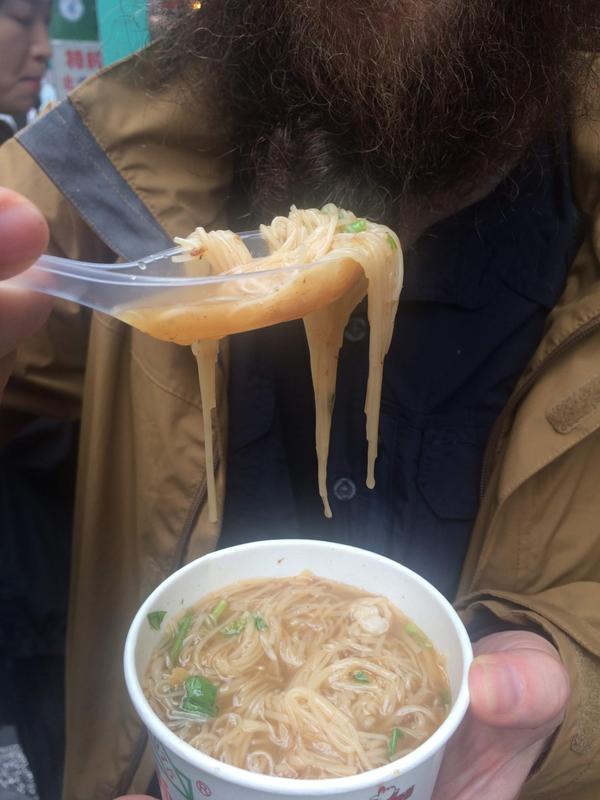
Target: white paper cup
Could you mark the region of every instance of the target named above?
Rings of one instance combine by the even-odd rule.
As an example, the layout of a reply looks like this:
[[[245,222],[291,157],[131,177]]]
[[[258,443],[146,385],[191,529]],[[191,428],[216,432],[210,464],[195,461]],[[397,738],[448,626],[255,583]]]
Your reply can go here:
[[[164,800],[266,800],[282,800],[286,798],[332,798],[347,800],[430,800],[446,744],[462,720],[468,705],[467,675],[473,652],[468,636],[456,612],[443,596],[424,579],[396,562],[361,549],[331,543],[307,540],[275,540],[242,545],[209,554],[184,567],[165,580],[149,597],[135,616],[126,641],[124,662],[127,687],[133,703],[149,732]],[[200,752],[183,741],[167,728],[150,707],[140,686],[152,652],[164,635],[149,626],[147,615],[153,611],[167,611],[166,621],[207,595],[240,580],[252,578],[294,576],[303,570],[386,597],[415,622],[431,640],[437,651],[445,657],[453,701],[449,716],[428,740],[411,753],[385,766],[350,777],[316,780],[302,780],[265,776],[227,765]]]

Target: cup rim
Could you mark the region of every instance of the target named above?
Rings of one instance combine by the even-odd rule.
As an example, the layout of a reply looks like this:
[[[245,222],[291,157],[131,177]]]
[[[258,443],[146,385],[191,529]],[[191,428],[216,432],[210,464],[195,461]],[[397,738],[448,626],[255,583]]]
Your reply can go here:
[[[403,775],[423,764],[444,747],[461,722],[469,706],[468,673],[473,656],[472,645],[462,621],[451,603],[428,581],[402,564],[379,554],[353,546],[312,539],[278,539],[246,543],[208,553],[177,570],[160,583],[139,608],[131,624],[126,640],[124,652],[124,670],[128,693],[136,711],[149,732],[177,756],[195,768],[223,781],[266,794],[277,794],[293,796],[326,796],[367,789]],[[410,753],[386,765],[351,776],[338,778],[300,779],[264,775],[224,763],[196,749],[172,732],[153,710],[145,697],[138,678],[135,661],[136,645],[141,628],[157,599],[181,579],[184,575],[197,569],[200,562],[205,563],[223,558],[229,553],[260,549],[272,549],[275,544],[279,548],[294,547],[301,545],[315,549],[342,551],[368,558],[377,563],[391,565],[431,595],[441,605],[452,623],[459,642],[463,660],[463,667],[458,694],[446,719],[429,738]]]

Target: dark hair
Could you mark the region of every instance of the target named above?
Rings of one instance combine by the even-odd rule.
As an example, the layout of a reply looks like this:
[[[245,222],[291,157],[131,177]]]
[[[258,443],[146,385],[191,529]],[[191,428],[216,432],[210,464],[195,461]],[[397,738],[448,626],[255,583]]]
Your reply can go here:
[[[297,33],[291,24],[293,0],[205,0],[202,9],[177,16],[165,30],[159,48],[160,71],[168,79],[187,77],[192,93],[199,74],[217,83],[224,108],[235,117],[238,195],[248,199],[260,219],[287,212],[291,203],[306,207],[331,202],[389,223],[407,197],[446,191],[457,186],[468,192],[468,183],[500,169],[509,157],[522,151],[542,133],[565,128],[575,84],[591,75],[592,58],[584,52],[600,50],[599,0],[492,0],[469,0],[463,4],[463,29],[457,29],[454,51],[456,63],[450,63],[443,39],[422,56],[417,73],[406,72],[403,90],[412,130],[403,130],[392,105],[386,131],[379,113],[353,103],[353,98],[336,92],[334,81],[318,54],[297,49]],[[336,11],[334,0],[313,0],[312,7],[325,16]],[[482,38],[469,39],[476,21],[483,25]],[[365,4],[376,9],[387,5],[385,0],[370,0]]]

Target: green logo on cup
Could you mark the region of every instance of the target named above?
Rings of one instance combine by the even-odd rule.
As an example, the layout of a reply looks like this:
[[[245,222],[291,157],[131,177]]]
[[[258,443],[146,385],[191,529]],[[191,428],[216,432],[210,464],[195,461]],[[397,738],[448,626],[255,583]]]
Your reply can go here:
[[[167,752],[160,742],[151,736],[151,742],[157,765],[162,776],[167,779],[170,785],[182,795],[185,800],[194,800],[193,795],[192,783],[189,777],[176,767],[170,758]]]

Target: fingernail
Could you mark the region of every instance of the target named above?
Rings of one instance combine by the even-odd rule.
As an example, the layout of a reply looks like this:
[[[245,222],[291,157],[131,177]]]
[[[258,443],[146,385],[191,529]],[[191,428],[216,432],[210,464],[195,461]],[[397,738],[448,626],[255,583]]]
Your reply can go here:
[[[509,664],[503,663],[490,656],[480,656],[474,661],[471,672],[472,679],[476,691],[480,692],[482,701],[486,705],[488,713],[501,715],[509,713],[515,709],[523,696],[524,686],[519,671]]]

